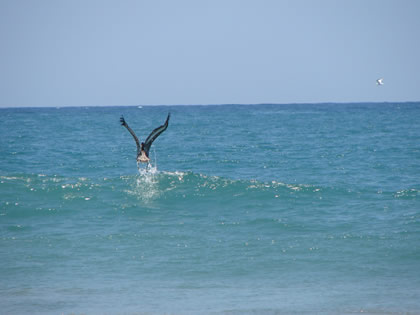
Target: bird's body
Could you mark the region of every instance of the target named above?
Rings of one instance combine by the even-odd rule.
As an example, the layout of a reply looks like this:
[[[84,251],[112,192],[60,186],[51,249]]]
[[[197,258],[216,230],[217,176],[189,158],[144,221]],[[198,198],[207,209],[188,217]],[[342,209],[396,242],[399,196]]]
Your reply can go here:
[[[379,86],[384,84],[383,81],[385,79],[382,78],[380,78],[376,80],[376,84],[379,85]]]

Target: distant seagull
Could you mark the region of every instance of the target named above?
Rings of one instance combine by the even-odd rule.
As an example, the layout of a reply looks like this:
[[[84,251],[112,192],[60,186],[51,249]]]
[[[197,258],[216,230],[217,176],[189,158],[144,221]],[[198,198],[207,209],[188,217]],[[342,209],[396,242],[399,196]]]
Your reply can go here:
[[[376,80],[376,84],[379,85],[379,86],[384,84],[383,81],[385,79],[382,78],[380,78]]]

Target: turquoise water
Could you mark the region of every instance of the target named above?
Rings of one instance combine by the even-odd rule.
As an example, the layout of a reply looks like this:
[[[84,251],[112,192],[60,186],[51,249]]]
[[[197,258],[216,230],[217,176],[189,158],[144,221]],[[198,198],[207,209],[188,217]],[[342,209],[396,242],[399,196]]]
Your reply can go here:
[[[170,106],[0,109],[0,314],[283,314],[420,313],[420,103],[353,104]],[[135,143],[126,129],[120,126],[119,118],[122,114],[142,141],[153,128],[163,123],[168,112],[172,114],[168,129],[154,142],[151,150],[154,167],[149,173],[137,169]]]

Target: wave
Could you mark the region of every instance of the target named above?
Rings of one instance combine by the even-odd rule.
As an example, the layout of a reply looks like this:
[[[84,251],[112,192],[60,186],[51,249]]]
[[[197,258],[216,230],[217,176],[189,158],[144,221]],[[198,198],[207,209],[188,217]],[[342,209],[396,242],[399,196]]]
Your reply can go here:
[[[341,187],[328,187],[304,184],[290,184],[277,181],[268,181],[264,182],[250,179],[232,179],[189,172],[169,172],[152,169],[147,172],[143,170],[137,175],[128,175],[110,178],[106,177],[98,178],[52,176],[43,174],[23,174],[0,176],[1,197],[0,206],[1,214],[35,213],[55,211],[79,211],[91,207],[117,210],[130,208],[147,207],[151,208],[180,203],[209,203],[224,204],[235,203],[239,206],[246,208],[248,204],[264,206],[267,202],[278,202],[295,204],[299,203],[309,205],[313,203],[326,202],[342,204],[343,200],[352,200],[364,198],[415,199],[419,199],[419,189],[411,188],[392,192],[362,191],[351,190]],[[12,211],[14,208],[21,211]]]
[[[46,194],[52,196],[56,194],[66,200],[76,199],[91,200],[97,192],[115,192],[119,191],[141,199],[155,199],[167,196],[192,197],[200,197],[222,193],[234,197],[258,192],[271,194],[275,198],[290,194],[307,193],[317,193],[323,188],[300,184],[288,184],[275,181],[267,182],[262,182],[255,180],[238,180],[189,172],[169,172],[152,169],[147,172],[143,170],[137,175],[129,175],[112,178],[105,177],[97,179],[82,177],[64,177],[56,175],[34,174],[23,174],[0,176],[0,183],[2,187],[2,193],[10,196],[14,193],[19,192],[31,194],[34,196]]]
[[[309,185],[300,184],[294,185],[276,181],[266,182],[244,179],[232,179],[189,172],[156,172],[144,173],[137,177],[126,177],[125,180],[131,182],[130,189],[125,191],[130,194],[144,200],[159,198],[189,198],[195,199],[213,197],[226,197],[229,199],[234,199],[243,196],[261,198],[269,197],[274,198],[288,197],[300,194],[311,194],[320,192],[322,188]]]

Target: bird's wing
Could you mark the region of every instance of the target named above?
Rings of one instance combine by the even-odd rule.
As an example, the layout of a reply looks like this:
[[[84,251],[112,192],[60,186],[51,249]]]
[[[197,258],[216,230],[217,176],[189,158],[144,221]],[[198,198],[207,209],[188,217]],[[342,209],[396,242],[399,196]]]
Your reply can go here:
[[[154,129],[147,138],[144,143],[144,149],[147,155],[149,155],[149,151],[152,144],[155,139],[163,132],[167,129],[169,120],[170,118],[170,113],[169,113],[166,120],[164,124]]]
[[[128,125],[125,120],[123,116],[121,116],[120,121],[122,126],[126,127],[127,129],[133,137],[136,143],[137,149],[137,153],[139,154],[141,150],[140,143],[137,137],[134,132]]]

